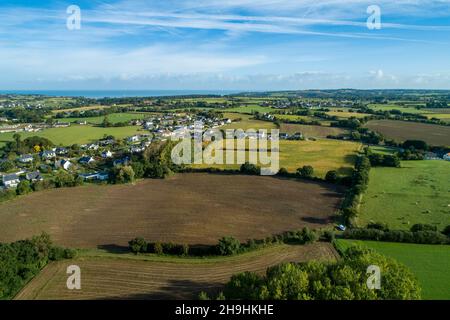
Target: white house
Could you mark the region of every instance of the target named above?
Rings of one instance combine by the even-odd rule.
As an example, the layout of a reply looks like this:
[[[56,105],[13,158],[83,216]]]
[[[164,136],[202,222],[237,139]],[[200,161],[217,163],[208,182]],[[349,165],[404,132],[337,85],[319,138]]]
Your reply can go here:
[[[20,182],[19,176],[15,173],[13,174],[4,175],[2,178],[3,183],[4,187],[9,188],[16,188]]]
[[[82,164],[90,164],[96,161],[95,160],[92,156],[85,156],[81,158],[80,157],[79,162]]]
[[[56,157],[56,155],[55,151],[51,150],[45,150],[41,153],[41,157],[44,159],[51,159]]]
[[[127,141],[131,143],[140,141],[140,137],[138,135],[134,135],[134,136],[129,137],[128,136]]]
[[[60,160],[55,163],[55,167],[57,168],[61,168],[67,171],[68,170],[71,168],[73,164],[70,161],[66,160]]]
[[[85,180],[93,180],[104,181],[108,180],[109,176],[108,173],[98,172],[93,172],[95,173],[80,174],[81,177]]]
[[[113,154],[112,152],[108,150],[109,151],[106,151],[102,152],[101,156],[103,157],[101,158],[110,158],[114,155]]]
[[[18,161],[22,163],[29,163],[33,162],[34,159],[32,155],[30,154],[25,154],[27,155],[22,155],[19,159]]]

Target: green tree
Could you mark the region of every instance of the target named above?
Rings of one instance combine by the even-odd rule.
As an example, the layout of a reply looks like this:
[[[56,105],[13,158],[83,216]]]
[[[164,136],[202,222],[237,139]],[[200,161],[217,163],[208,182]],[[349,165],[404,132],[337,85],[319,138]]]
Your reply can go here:
[[[304,178],[309,178],[313,177],[314,173],[314,168],[312,166],[306,165],[301,168],[297,169],[297,174]]]
[[[16,191],[18,195],[24,195],[29,193],[32,192],[32,189],[29,181],[27,180],[22,180],[18,185]]]
[[[333,170],[326,172],[325,180],[331,183],[336,183],[339,179],[339,177],[337,171]]]
[[[239,241],[233,237],[229,236],[231,237],[224,237],[219,240],[217,247],[218,251],[220,255],[232,255],[238,253],[240,249],[241,245]]]

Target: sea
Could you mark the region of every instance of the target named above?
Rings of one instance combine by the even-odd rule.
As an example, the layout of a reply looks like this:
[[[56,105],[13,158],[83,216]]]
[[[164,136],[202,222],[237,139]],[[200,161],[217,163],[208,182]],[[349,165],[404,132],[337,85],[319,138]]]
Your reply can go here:
[[[9,94],[37,95],[41,95],[59,97],[81,97],[98,99],[103,98],[112,98],[135,97],[154,97],[177,96],[206,95],[219,95],[221,96],[238,93],[242,91],[230,90],[0,90],[0,95]]]

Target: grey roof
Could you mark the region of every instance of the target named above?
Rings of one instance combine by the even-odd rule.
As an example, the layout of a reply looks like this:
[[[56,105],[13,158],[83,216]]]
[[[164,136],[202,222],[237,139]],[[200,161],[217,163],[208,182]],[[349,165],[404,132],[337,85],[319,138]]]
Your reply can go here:
[[[18,175],[14,173],[15,174],[11,174],[3,175],[3,182],[18,180],[19,179]]]
[[[30,172],[26,174],[26,179],[29,180],[35,180],[40,179],[42,178],[40,172],[38,171],[34,171],[36,172]]]

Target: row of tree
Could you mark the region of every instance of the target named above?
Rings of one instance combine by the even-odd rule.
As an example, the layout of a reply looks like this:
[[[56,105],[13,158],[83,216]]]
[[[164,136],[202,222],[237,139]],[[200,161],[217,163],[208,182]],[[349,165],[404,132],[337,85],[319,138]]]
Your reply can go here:
[[[420,299],[421,290],[417,280],[410,270],[403,265],[372,250],[355,247],[351,247],[343,253],[343,258],[333,263],[314,261],[303,263],[285,263],[267,269],[266,274],[262,276],[253,272],[245,272],[233,276],[218,298],[252,300],[395,300]],[[375,265],[381,268],[381,286],[379,290],[375,290],[367,285],[368,276],[367,269],[369,265]],[[200,299],[209,299],[207,294],[201,292]]]

